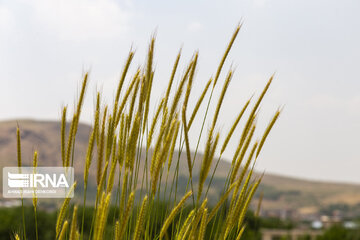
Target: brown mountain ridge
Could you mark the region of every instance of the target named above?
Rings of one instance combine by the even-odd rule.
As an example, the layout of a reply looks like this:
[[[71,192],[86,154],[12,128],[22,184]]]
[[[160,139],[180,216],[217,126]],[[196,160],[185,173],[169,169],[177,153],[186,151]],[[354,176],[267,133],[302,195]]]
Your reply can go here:
[[[261,184],[259,191],[264,193],[264,198],[261,209],[265,212],[271,211],[290,210],[302,215],[311,214],[316,214],[323,209],[333,206],[340,205],[345,205],[355,209],[360,209],[360,185],[354,184],[334,183],[305,180],[282,176],[266,173]],[[37,150],[39,154],[39,166],[61,166],[60,122],[54,121],[20,120],[15,121],[0,121],[0,167],[13,166],[17,166],[16,145],[16,131],[17,123],[20,127],[21,133],[22,155],[24,166],[31,166],[32,162],[33,151]],[[89,125],[80,122],[76,138],[75,152],[74,159],[75,177],[81,184],[83,173],[85,156],[88,143],[88,139],[91,128]],[[221,193],[221,185],[225,180],[231,165],[226,161],[220,161],[212,186],[209,192],[209,200],[215,201]],[[180,181],[181,184],[186,184],[187,170],[185,155],[181,154],[179,165],[179,176],[183,177],[186,181]],[[193,172],[195,173],[199,172],[201,154],[197,154],[198,160],[195,161]],[[95,176],[95,164],[93,160],[90,176]],[[2,171],[0,171],[0,178],[2,182]],[[185,188],[185,186],[180,186],[180,189]],[[194,180],[196,185],[196,173]],[[96,185],[93,179],[92,184]],[[142,155],[145,156],[144,150]]]

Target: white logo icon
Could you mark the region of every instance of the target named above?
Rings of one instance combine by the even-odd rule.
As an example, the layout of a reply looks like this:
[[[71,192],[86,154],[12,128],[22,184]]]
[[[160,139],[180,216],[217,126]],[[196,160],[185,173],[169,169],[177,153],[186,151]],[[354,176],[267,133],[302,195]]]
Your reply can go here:
[[[29,174],[15,174],[8,172],[8,186],[12,188],[25,188],[29,187]]]

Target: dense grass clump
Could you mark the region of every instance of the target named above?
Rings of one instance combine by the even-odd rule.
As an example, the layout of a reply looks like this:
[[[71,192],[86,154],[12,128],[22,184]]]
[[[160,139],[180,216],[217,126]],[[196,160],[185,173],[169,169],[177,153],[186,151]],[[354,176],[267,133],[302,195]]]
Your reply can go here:
[[[70,198],[66,198],[58,211],[53,227],[55,239],[229,239],[240,239],[246,226],[245,215],[254,194],[262,178],[253,176],[254,164],[272,127],[280,114],[278,110],[260,139],[255,141],[256,121],[260,104],[272,81],[272,76],[250,110],[241,133],[238,146],[233,155],[231,169],[221,190],[221,196],[213,207],[208,204],[208,192],[220,160],[240,121],[250,107],[250,100],[240,109],[229,132],[223,135],[224,140],[221,144],[220,134],[217,130],[218,120],[226,93],[233,76],[233,69],[229,70],[223,82],[220,78],[224,63],[240,29],[238,25],[215,72],[215,76],[206,83],[192,110],[188,104],[194,84],[199,52],[195,52],[182,74],[176,89],[174,80],[178,73],[181,50],[177,55],[167,87],[158,105],[152,105],[151,96],[154,80],[153,60],[155,39],[151,39],[145,65],[138,68],[130,78],[128,73],[135,53],[130,51],[122,72],[113,102],[110,106],[102,102],[101,93],[97,93],[92,132],[91,130],[85,162],[83,185],[83,203],[71,203]],[[61,149],[62,163],[64,167],[73,166],[73,159],[75,140],[84,98],[88,82],[88,74],[85,75],[75,110],[70,119],[70,129],[65,129],[68,118],[68,109],[64,107],[62,113],[61,138]],[[90,216],[85,210],[87,188],[89,184],[89,173],[91,168],[96,168],[97,194]],[[187,184],[183,195],[178,195],[180,155],[183,151],[186,156],[187,166]],[[195,119],[202,120],[202,127],[195,146],[190,146],[190,134]],[[200,172],[193,173],[193,168],[200,141],[204,136],[205,142],[201,163]],[[201,114],[200,108],[207,96],[206,111]],[[21,165],[20,136],[18,146],[19,165]],[[219,99],[214,102],[213,95],[219,89]],[[211,103],[216,106],[213,114],[208,110]],[[37,202],[35,195],[33,202],[35,219]],[[204,129],[207,118],[210,118],[209,129]],[[149,116],[149,108],[155,109],[154,116]],[[142,153],[141,149],[146,149],[145,157]],[[22,238],[26,239],[26,234],[20,234]],[[34,167],[37,162],[35,152]],[[74,189],[80,185],[73,184]],[[198,179],[195,183],[193,175]],[[170,171],[172,165],[175,171]],[[24,232],[27,231],[24,223]],[[127,87],[124,82],[129,82]],[[195,153],[190,151],[195,148]]]

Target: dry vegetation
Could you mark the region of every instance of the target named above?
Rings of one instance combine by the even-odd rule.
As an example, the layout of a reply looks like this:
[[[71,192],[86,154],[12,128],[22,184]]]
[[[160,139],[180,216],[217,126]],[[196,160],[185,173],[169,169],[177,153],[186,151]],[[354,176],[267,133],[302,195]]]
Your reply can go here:
[[[204,86],[194,108],[189,110],[188,104],[197,67],[198,54],[196,51],[185,69],[176,88],[174,80],[179,73],[178,67],[181,51],[177,55],[165,93],[156,109],[154,116],[149,116],[153,83],[155,83],[153,66],[154,38],[150,41],[146,63],[128,79],[128,72],[135,52],[130,51],[118,85],[113,103],[109,106],[102,102],[101,93],[97,93],[93,124],[89,139],[83,172],[83,206],[86,202],[90,168],[96,169],[96,196],[90,234],[84,235],[84,210],[80,211],[77,206],[71,208],[71,198],[65,199],[58,212],[57,221],[54,227],[57,239],[103,239],[107,226],[112,220],[109,216],[110,205],[114,205],[119,213],[114,219],[111,231],[114,239],[202,239],[206,237],[212,239],[240,239],[246,226],[244,216],[263,176],[254,177],[253,170],[254,164],[272,127],[279,115],[279,110],[275,113],[267,128],[260,138],[256,138],[256,121],[260,104],[272,81],[272,76],[254,103],[247,102],[242,109],[233,109],[239,112],[230,130],[224,136],[224,141],[220,142],[220,134],[217,130],[218,118],[224,98],[233,76],[233,69],[228,70],[224,80],[221,80],[223,65],[240,29],[238,25],[214,75]],[[75,111],[69,118],[68,107],[63,108],[61,129],[61,160],[64,167],[75,166],[74,157],[75,145],[81,111],[89,77],[85,74]],[[221,197],[211,209],[208,203],[208,192],[218,165],[227,146],[242,118],[245,118],[237,148],[234,152],[230,170],[227,174],[222,190]],[[195,119],[202,119],[202,128],[197,140],[205,138],[205,146],[200,160],[196,156],[199,145],[190,146],[189,136]],[[179,196],[177,191],[179,180],[179,164],[181,151],[186,155],[187,181],[185,194]],[[20,138],[21,132],[17,131],[18,165],[22,163]],[[167,203],[164,211],[157,211],[156,204],[161,201]],[[213,92],[220,90],[219,98],[213,103]],[[194,160],[199,161],[199,172],[194,173]],[[199,107],[203,104],[207,104],[206,112],[200,114]],[[208,110],[211,103],[217,107],[212,114]],[[205,129],[206,118],[210,118],[209,129]],[[17,235],[26,240],[26,233]],[[193,180],[194,175],[198,176],[197,185]],[[36,217],[36,198],[33,202]],[[80,184],[73,184],[72,188],[77,189]],[[34,165],[38,161],[34,152]],[[161,222],[161,227],[157,226],[154,222]],[[69,119],[71,123],[68,128],[66,123]],[[125,86],[125,80],[129,80],[129,85]],[[141,158],[145,158],[145,163],[141,164]],[[175,171],[169,171],[175,165]],[[191,153],[191,149],[195,149],[195,153]],[[24,230],[26,224],[23,217]]]

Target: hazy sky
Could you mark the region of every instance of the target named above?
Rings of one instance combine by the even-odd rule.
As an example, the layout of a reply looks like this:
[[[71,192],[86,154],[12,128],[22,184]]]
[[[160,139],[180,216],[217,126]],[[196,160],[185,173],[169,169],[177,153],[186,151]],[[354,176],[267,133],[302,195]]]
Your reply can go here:
[[[152,33],[157,32],[155,61],[156,71],[153,104],[159,100],[170,74],[171,67],[179,48],[183,46],[182,68],[191,57],[194,50],[199,50],[200,54],[195,86],[202,87],[214,72],[232,32],[239,21],[244,23],[224,70],[228,70],[232,63],[236,72],[227,95],[221,115],[219,129],[226,131],[248,97],[258,93],[272,74],[276,71],[275,80],[261,108],[262,117],[258,121],[259,125],[265,125],[279,106],[285,106],[279,121],[270,136],[257,166],[259,170],[312,179],[336,180],[360,183],[360,80],[359,76],[360,54],[360,0],[332,0],[295,1],[289,0],[199,1],[160,1],[50,0],[0,0],[0,120],[19,118],[59,119],[61,106],[66,104],[73,105],[83,73],[89,69],[91,85],[87,93],[83,121],[89,122],[92,118],[93,96],[96,89],[102,89],[105,98],[110,104],[126,56],[131,46],[136,50],[135,66],[144,62],[146,48]],[[226,157],[230,157],[237,143],[237,136],[226,153]]]

